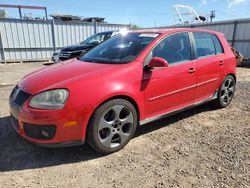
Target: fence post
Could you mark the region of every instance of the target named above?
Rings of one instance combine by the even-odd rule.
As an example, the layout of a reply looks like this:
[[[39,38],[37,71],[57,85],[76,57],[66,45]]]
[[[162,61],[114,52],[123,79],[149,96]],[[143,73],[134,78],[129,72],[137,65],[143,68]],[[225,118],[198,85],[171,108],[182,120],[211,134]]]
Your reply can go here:
[[[97,32],[97,21],[95,21],[94,24],[94,34],[98,33]]]
[[[236,31],[238,23],[236,20],[234,23],[233,33],[231,46],[234,47],[235,39]]]
[[[51,25],[52,39],[53,51],[55,52],[56,51],[56,47],[55,36],[55,32],[54,23],[54,19],[52,19],[51,21]]]
[[[3,62],[6,63],[5,54],[4,46],[3,43],[1,33],[1,27],[0,29],[0,46],[2,53]]]

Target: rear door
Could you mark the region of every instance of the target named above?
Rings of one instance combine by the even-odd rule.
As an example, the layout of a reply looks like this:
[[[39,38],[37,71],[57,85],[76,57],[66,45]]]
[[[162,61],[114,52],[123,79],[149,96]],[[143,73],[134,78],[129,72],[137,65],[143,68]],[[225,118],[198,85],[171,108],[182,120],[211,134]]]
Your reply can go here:
[[[196,58],[197,58],[196,62],[196,66],[197,72],[196,70],[197,87],[195,95],[195,102],[198,102],[206,99],[212,97],[217,89],[219,88],[221,80],[222,73],[224,65],[225,53],[224,55],[223,49],[216,35],[204,32],[193,32],[193,38],[195,49]]]
[[[155,47],[152,51],[152,57],[159,57],[163,58],[168,61],[169,67],[162,69],[145,70],[143,77],[143,89],[145,92],[145,106],[146,118],[148,118],[167,113],[181,108],[189,105],[193,103],[194,99],[196,84],[195,73],[196,65],[193,59],[191,51],[191,47],[188,33],[184,32],[171,35],[167,37]]]

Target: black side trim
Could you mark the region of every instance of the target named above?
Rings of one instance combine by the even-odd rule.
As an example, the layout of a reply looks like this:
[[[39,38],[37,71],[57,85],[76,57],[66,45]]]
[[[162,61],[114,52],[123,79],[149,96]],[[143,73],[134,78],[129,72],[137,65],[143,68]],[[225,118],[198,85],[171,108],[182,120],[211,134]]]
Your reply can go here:
[[[47,144],[35,143],[35,144],[43,147],[52,148],[67,147],[78,146],[83,145],[85,144],[85,140],[78,140],[80,141],[75,141],[63,142],[59,143]]]
[[[188,32],[189,39],[191,48],[191,54],[192,60],[198,59],[195,57],[197,57],[196,52],[196,45],[194,39],[193,33],[192,32]]]

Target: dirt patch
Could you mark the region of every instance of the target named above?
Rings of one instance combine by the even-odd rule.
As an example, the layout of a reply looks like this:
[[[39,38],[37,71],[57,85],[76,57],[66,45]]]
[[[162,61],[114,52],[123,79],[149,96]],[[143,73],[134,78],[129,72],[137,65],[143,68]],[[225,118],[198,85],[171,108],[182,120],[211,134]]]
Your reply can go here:
[[[117,187],[239,187],[250,187],[250,68],[238,68],[237,89],[235,97],[230,106],[219,110],[208,104],[196,108],[143,126],[138,129],[135,137],[123,150],[107,156],[103,156],[91,150],[88,146],[54,149],[42,148],[32,144],[19,137],[10,125],[8,102],[8,97],[15,84],[28,72],[44,66],[40,63],[0,65],[1,81],[7,83],[0,88],[0,186],[5,187]]]

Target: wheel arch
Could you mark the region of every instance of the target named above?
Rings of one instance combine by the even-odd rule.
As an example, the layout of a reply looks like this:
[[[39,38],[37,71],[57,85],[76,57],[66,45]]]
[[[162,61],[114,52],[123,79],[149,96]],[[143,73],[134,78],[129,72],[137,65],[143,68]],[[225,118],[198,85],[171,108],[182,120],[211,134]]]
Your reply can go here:
[[[100,106],[109,101],[116,99],[123,99],[129,101],[135,108],[138,116],[138,120],[140,120],[140,112],[138,103],[131,97],[126,95],[116,95],[118,96],[114,96],[109,98],[105,100],[101,103],[94,109],[96,109]]]
[[[235,80],[236,83],[236,75],[232,73],[230,73],[225,76],[232,76]]]
[[[92,118],[94,113],[96,110],[97,109],[102,105],[109,101],[116,99],[123,99],[128,101],[134,106],[137,113],[138,119],[137,117],[138,121],[138,125],[139,127],[140,115],[140,109],[138,104],[135,99],[134,99],[131,97],[127,95],[116,95],[111,97],[110,97],[106,99],[97,105],[93,111],[90,116],[87,124],[86,129],[87,131],[90,122]],[[87,136],[86,134],[85,137]]]
[[[129,101],[135,108],[138,118],[137,117],[138,121],[137,127],[138,125],[139,127],[140,117],[140,112],[138,103],[131,97],[126,95],[117,95],[106,99],[96,106],[89,118],[88,121],[85,131],[85,135],[83,135],[87,141],[88,134],[87,134],[90,122],[93,116],[95,111],[102,105],[109,101],[116,99],[123,99]]]
[[[236,84],[236,77],[235,73],[229,72],[230,73],[226,74],[225,75],[221,81],[219,86],[218,89],[219,89],[221,85],[224,81],[227,76],[232,76],[234,79]]]

